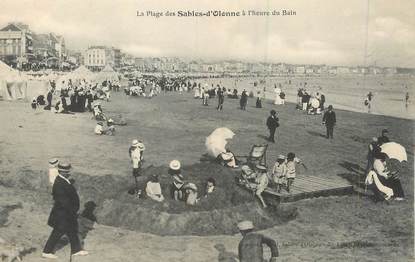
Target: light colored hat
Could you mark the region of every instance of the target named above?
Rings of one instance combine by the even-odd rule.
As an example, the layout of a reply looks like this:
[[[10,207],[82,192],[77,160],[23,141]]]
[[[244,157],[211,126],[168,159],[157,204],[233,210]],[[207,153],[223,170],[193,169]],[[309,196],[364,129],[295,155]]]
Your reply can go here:
[[[251,221],[241,221],[243,222],[239,222],[237,226],[239,230],[243,231],[245,230],[249,230],[254,228],[253,222]]]
[[[281,154],[279,155],[278,155],[277,159],[285,159],[285,156]]]
[[[56,158],[51,158],[48,162],[50,163],[48,164],[55,165],[60,161]]]
[[[137,147],[139,143],[140,142],[136,139],[135,138],[132,142],[132,146]]]
[[[177,160],[172,160],[169,165],[169,168],[173,170],[179,170],[181,167],[181,163]]]
[[[107,122],[111,122],[110,123],[114,122],[114,120],[110,118]]]

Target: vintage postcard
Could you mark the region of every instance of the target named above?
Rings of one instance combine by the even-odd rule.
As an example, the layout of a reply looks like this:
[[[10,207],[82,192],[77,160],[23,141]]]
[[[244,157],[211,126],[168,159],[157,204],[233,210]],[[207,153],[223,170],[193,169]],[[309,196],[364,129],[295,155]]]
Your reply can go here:
[[[200,1],[120,0],[0,0],[0,223],[0,257],[2,261],[86,261],[90,262],[233,261],[414,261],[414,174],[415,64],[415,2],[411,0],[390,1],[382,0],[249,1],[245,0]]]

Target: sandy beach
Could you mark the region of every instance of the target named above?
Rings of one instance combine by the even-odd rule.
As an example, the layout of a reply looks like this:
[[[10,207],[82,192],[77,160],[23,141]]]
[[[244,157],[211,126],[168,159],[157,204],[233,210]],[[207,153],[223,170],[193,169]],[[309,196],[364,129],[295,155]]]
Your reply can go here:
[[[104,112],[112,117],[121,114],[128,122],[127,126],[118,127],[116,136],[97,136],[92,133],[96,123],[90,113],[78,113],[73,115],[55,114],[41,109],[34,112],[26,102],[0,102],[0,120],[5,124],[0,130],[0,173],[0,235],[3,239],[26,247],[23,261],[42,261],[40,253],[51,229],[46,224],[52,201],[45,184],[47,173],[47,161],[51,156],[69,160],[74,167],[73,178],[78,181],[98,182],[108,176],[120,177],[117,181],[126,181],[126,188],[132,186],[131,169],[127,151],[132,139],[139,138],[146,144],[145,168],[155,167],[158,171],[166,169],[170,160],[179,159],[183,165],[190,167],[198,163],[205,152],[204,139],[217,127],[226,126],[236,133],[229,146],[236,154],[247,154],[253,144],[266,143],[267,132],[264,121],[272,108],[278,110],[281,125],[278,129],[277,142],[268,146],[267,159],[268,166],[273,164],[278,154],[296,153],[309,168],[307,172],[300,168],[298,176],[314,175],[330,179],[340,179],[348,181],[356,187],[356,193],[350,196],[317,198],[280,205],[285,209],[294,208],[299,212],[295,218],[260,231],[276,239],[280,248],[280,261],[413,261],[413,172],[413,121],[401,118],[347,111],[335,108],[338,120],[334,133],[334,140],[330,141],[324,138],[325,130],[321,123],[321,116],[309,116],[295,109],[294,103],[276,108],[271,101],[265,101],[263,109],[256,109],[254,99],[250,98],[245,112],[238,109],[238,100],[225,99],[224,110],[219,113],[215,108],[217,100],[212,98],[208,107],[202,106],[201,100],[193,99],[193,93],[168,93],[149,99],[125,96],[122,92],[113,94],[110,102],[103,102]],[[91,254],[84,258],[75,258],[79,261],[236,261],[238,243],[242,236],[236,233],[216,234],[205,236],[190,234],[170,236],[128,229],[125,225],[120,227],[101,223],[98,218],[98,225],[88,230],[85,240],[85,247]],[[372,136],[378,136],[382,128],[388,128],[390,139],[404,145],[408,154],[408,161],[403,170],[401,178],[406,197],[404,202],[374,203],[362,186],[368,144]],[[69,261],[69,248],[67,244],[55,253],[61,258],[57,261]],[[95,186],[79,184],[82,206],[94,196],[83,193],[84,188]],[[323,87],[329,102],[335,104],[335,96]],[[137,199],[128,199],[140,208],[146,205]],[[98,207],[99,216],[105,216],[103,207]],[[355,95],[361,103],[363,99],[360,93]],[[252,208],[260,205],[254,201]],[[196,213],[201,211],[189,210]]]

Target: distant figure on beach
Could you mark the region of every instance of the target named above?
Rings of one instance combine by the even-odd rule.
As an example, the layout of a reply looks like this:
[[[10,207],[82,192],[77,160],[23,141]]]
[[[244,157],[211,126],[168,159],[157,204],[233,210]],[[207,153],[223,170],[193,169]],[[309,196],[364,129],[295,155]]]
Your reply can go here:
[[[364,105],[367,107],[368,111],[368,113],[371,113],[371,105],[373,96],[372,92],[369,92],[366,97],[365,102],[364,100]]]
[[[280,87],[277,87],[276,83],[274,86],[275,99],[274,104],[277,105],[281,105],[282,103],[281,97],[280,96],[282,91]]]
[[[405,99],[405,106],[408,107],[410,100],[409,101],[410,95],[409,97],[409,92],[406,92]]]
[[[238,246],[238,254],[240,262],[261,262],[265,261],[263,255],[264,251],[263,249],[263,245],[269,246],[271,253],[271,257],[270,262],[276,262],[279,255],[278,247],[276,241],[261,234],[253,232],[254,226],[251,221],[243,221],[238,224],[238,228],[243,237]]]
[[[383,129],[381,133],[381,136],[377,138],[378,142],[379,147],[380,146],[384,144],[385,143],[391,142],[390,141],[387,135],[388,134],[388,130],[387,129]]]
[[[256,108],[262,108],[262,102],[261,93],[259,90],[257,93]]]
[[[245,89],[244,89],[241,94],[240,103],[240,109],[242,110],[246,110],[247,101],[248,99],[248,95]]]
[[[136,177],[140,176],[140,171],[143,159],[143,153],[145,149],[145,148],[144,144],[140,141],[136,139],[135,138],[132,142],[132,144],[129,149],[129,154],[133,167],[133,176]]]
[[[275,137],[274,139],[276,128],[280,127],[279,126],[279,119],[275,110],[271,110],[270,112],[270,116],[267,119],[266,123],[267,127],[269,130],[269,135],[268,140],[271,142],[275,143]]]
[[[324,113],[322,122],[326,127],[326,136],[328,140],[330,138],[333,139],[333,135],[334,127],[336,123],[336,115],[334,111],[333,112],[333,107],[334,106],[330,105],[328,106],[328,110]]]
[[[224,93],[220,87],[217,88],[218,103],[217,110],[220,111],[223,109],[224,97]]]

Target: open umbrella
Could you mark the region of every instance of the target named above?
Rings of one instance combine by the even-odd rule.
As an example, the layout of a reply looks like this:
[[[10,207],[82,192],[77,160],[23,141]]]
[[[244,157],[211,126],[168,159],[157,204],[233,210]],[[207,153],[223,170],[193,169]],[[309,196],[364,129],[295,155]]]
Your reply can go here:
[[[394,159],[395,159],[401,162],[403,161],[407,161],[407,156],[405,148],[401,145],[397,143],[393,142],[389,142],[382,145],[381,146],[381,152],[385,153],[389,158]]]
[[[206,139],[205,145],[208,153],[211,156],[215,158],[221,153],[226,151],[225,148],[228,139],[232,139],[235,134],[229,129],[225,127],[221,127],[214,130]]]

